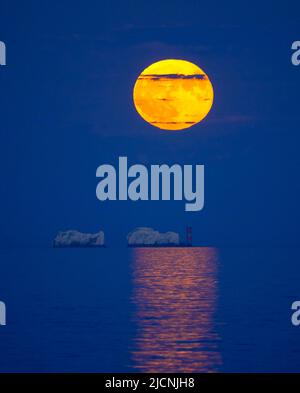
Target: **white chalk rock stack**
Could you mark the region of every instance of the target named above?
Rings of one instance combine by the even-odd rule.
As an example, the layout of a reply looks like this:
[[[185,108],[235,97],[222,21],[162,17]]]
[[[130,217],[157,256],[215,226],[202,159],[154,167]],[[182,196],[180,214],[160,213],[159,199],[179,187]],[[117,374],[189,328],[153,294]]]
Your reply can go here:
[[[104,246],[104,232],[100,231],[94,234],[86,233],[82,233],[78,231],[74,230],[70,230],[66,231],[62,231],[57,234],[53,242],[53,247],[99,247]]]
[[[161,233],[151,228],[145,227],[139,227],[132,231],[127,235],[127,241],[129,246],[146,245],[179,245],[180,240],[178,233],[172,232]]]

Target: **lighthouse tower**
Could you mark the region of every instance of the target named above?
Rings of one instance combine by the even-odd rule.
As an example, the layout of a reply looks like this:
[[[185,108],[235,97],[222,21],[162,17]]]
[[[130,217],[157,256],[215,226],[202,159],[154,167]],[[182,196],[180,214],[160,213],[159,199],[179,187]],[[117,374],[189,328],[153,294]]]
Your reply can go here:
[[[186,246],[192,246],[192,227],[188,226],[186,228]]]

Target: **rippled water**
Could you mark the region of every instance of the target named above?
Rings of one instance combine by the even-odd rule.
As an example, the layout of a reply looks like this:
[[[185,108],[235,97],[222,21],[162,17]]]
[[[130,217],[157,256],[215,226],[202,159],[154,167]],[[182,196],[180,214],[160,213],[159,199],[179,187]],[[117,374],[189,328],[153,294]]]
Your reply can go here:
[[[0,326],[0,371],[31,372],[134,372],[261,372],[300,371],[300,329],[291,325],[291,303],[300,299],[299,268],[300,253],[298,249],[259,249],[171,248],[109,249],[32,249],[0,251],[0,300],[5,301],[7,308],[7,327]]]
[[[184,248],[162,249],[145,248],[143,249],[135,249],[133,255],[133,293],[132,300],[136,307],[134,318],[137,328],[137,334],[134,340],[135,345],[132,352],[134,368],[144,372],[192,372],[217,371],[221,363],[221,355],[218,347],[219,337],[214,325],[214,314],[216,310],[218,291],[218,252],[212,248]]]

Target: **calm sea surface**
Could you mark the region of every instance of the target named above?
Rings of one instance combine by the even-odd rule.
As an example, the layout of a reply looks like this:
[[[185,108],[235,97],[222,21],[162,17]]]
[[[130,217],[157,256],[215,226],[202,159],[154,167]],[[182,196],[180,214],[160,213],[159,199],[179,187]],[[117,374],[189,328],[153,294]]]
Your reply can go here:
[[[300,329],[291,325],[291,302],[300,299],[300,250],[279,248],[269,249],[172,248],[108,249],[25,249],[0,251],[0,299],[7,304],[7,326],[0,326],[0,371],[5,372],[255,372],[300,372]]]

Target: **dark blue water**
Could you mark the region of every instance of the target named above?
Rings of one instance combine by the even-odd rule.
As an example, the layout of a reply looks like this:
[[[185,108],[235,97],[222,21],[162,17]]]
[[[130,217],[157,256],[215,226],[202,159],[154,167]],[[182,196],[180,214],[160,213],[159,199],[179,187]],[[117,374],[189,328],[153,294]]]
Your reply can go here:
[[[291,325],[291,302],[300,299],[300,276],[299,272],[300,254],[299,249],[221,249],[205,248],[143,249],[36,249],[0,250],[0,299],[7,305],[7,326],[0,326],[0,372],[125,372],[129,371],[202,372],[300,372],[300,329]]]

